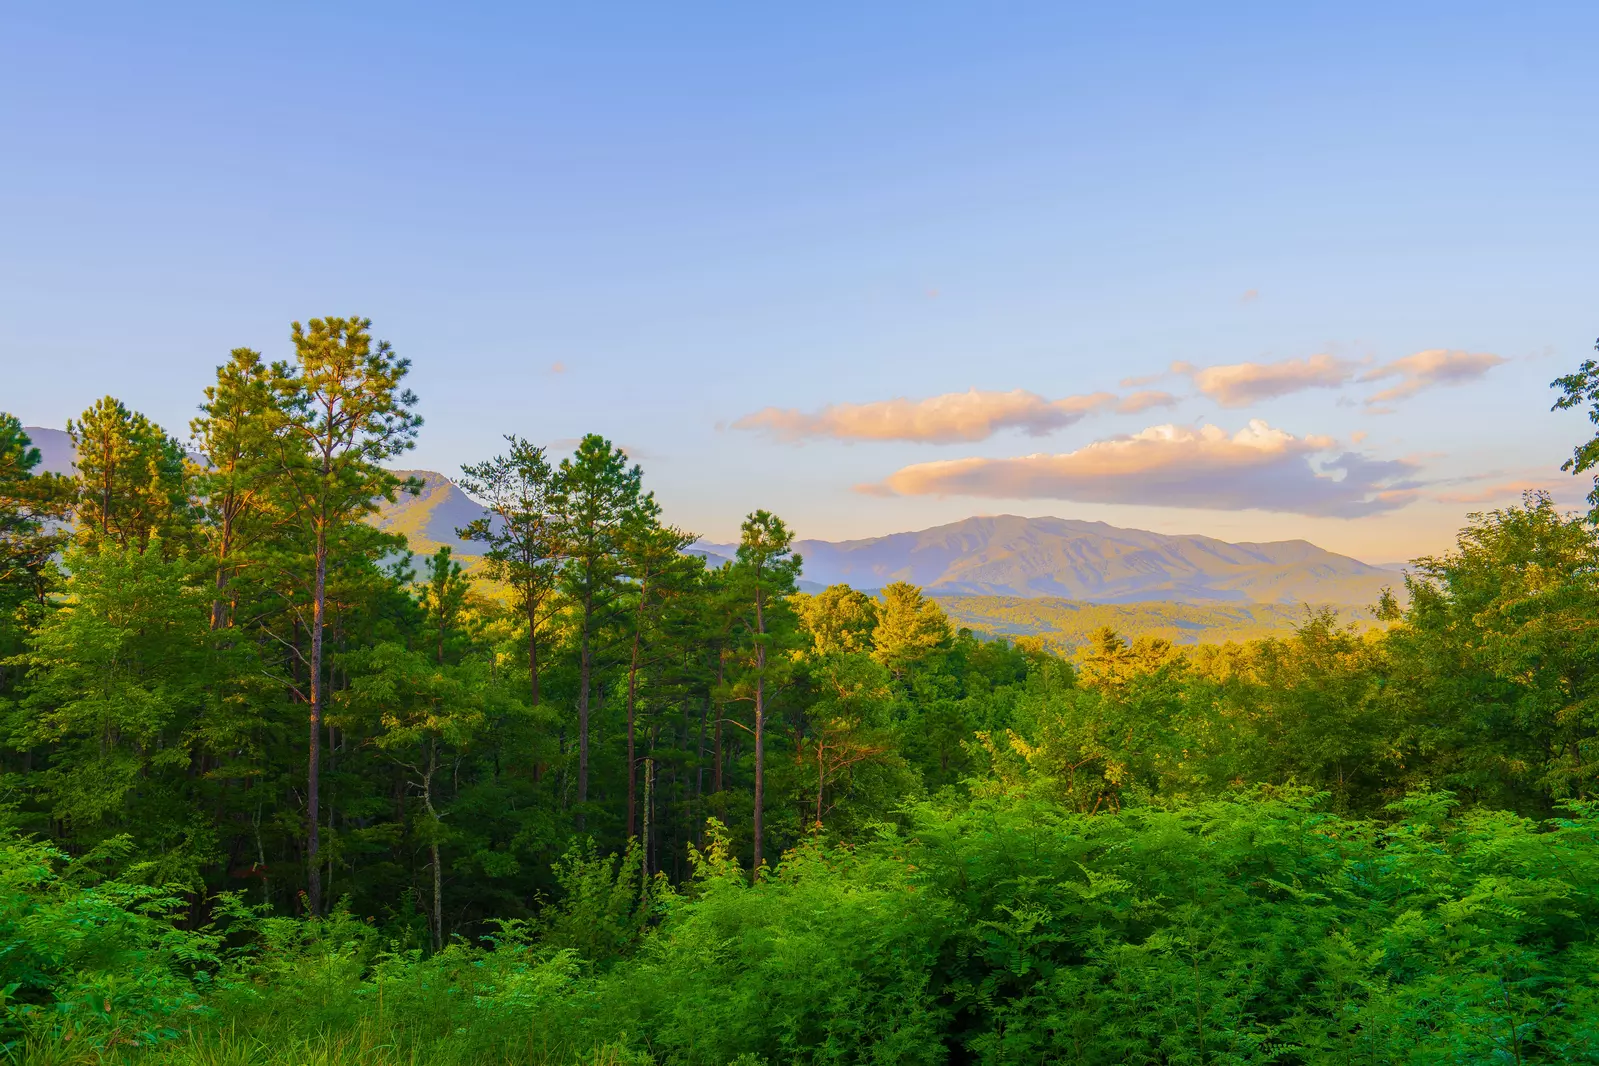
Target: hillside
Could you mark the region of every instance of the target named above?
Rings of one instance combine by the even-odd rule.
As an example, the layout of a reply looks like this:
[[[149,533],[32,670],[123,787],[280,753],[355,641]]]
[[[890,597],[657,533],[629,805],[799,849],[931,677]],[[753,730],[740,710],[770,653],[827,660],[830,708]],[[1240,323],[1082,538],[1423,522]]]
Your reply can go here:
[[[1067,653],[1085,644],[1095,631],[1106,626],[1125,636],[1156,636],[1180,645],[1244,641],[1288,634],[1306,618],[1306,607],[1281,604],[1189,604],[1170,602],[1099,604],[1048,597],[945,595],[934,596],[955,623],[986,637],[1040,636],[1048,646]],[[1343,619],[1370,624],[1370,612],[1350,607],[1340,612]]]
[[[411,550],[419,554],[432,554],[441,546],[449,546],[457,556],[480,555],[481,546],[461,539],[455,532],[486,512],[448,478],[436,472],[421,470],[402,470],[395,472],[402,477],[418,477],[423,485],[422,492],[416,496],[401,492],[395,503],[382,503],[374,523],[388,532],[402,533],[407,537]]]

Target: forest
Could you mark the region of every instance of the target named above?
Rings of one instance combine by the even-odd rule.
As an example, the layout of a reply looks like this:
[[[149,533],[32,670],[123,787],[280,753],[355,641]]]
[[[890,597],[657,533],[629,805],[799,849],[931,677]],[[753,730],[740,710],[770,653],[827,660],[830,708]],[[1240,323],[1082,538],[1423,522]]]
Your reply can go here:
[[[294,323],[287,361],[235,349],[205,384],[185,438],[106,396],[70,422],[76,474],[47,474],[18,418],[0,414],[0,1045],[9,1061],[44,1064],[759,1063],[1394,1064],[1599,1063],[1599,514],[1564,513],[1547,494],[1471,517],[1449,552],[1420,560],[1359,628],[1308,605],[1290,636],[1190,646],[1101,627],[1080,648],[973,634],[913,585],[800,593],[790,525],[763,509],[745,516],[736,559],[718,568],[685,551],[695,534],[668,524],[641,468],[600,434],[557,457],[517,434],[455,478],[492,515],[461,531],[484,559],[468,571],[447,547],[425,557],[370,522],[380,504],[415,488],[391,469],[423,430],[407,362],[357,317]],[[1591,360],[1555,383],[1555,406],[1599,413],[1599,367]],[[1582,476],[1599,466],[1599,439],[1577,443],[1567,469]]]

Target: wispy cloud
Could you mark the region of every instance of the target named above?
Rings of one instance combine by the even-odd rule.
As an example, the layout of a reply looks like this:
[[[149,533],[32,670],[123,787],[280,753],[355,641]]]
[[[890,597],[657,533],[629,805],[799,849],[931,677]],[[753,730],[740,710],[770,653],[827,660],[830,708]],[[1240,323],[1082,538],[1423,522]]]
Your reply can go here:
[[[1399,383],[1373,395],[1365,401],[1368,406],[1385,404],[1408,398],[1425,389],[1436,386],[1460,384],[1479,379],[1491,369],[1506,362],[1504,358],[1493,354],[1441,349],[1428,349],[1397,360],[1361,375],[1359,381],[1368,382],[1398,377]]]
[[[1437,493],[1433,497],[1437,502],[1459,504],[1481,504],[1497,502],[1513,502],[1527,492],[1546,492],[1557,501],[1563,503],[1576,503],[1584,498],[1588,485],[1575,479],[1531,478],[1503,482],[1468,491],[1457,491]]]
[[[1098,441],[1072,452],[1000,459],[974,458],[916,464],[901,469],[879,484],[860,487],[859,491],[879,495],[914,496],[922,495],[1060,499],[1082,502],[1231,510],[1251,509],[1316,516],[1355,517],[1401,508],[1416,499],[1420,490],[1414,479],[1416,464],[1406,460],[1379,460],[1351,451],[1337,452],[1337,441],[1321,436],[1298,437],[1255,419],[1233,435],[1218,427],[1156,426],[1131,436]]]
[[[1201,368],[1182,362],[1172,364],[1172,372],[1189,375],[1199,391],[1223,407],[1236,408],[1247,407],[1261,401],[1312,388],[1336,388],[1352,380],[1358,368],[1357,364],[1326,354],[1271,363],[1246,362]]]
[[[1003,429],[1018,429],[1038,437],[1080,421],[1089,414],[1117,402],[1115,395],[1103,392],[1051,401],[1027,390],[981,391],[975,389],[917,400],[905,398],[860,404],[838,403],[814,413],[769,407],[735,421],[732,428],[764,432],[780,440],[831,439],[851,441],[905,441],[925,443],[969,442],[983,440]]]
[[[1459,384],[1478,379],[1490,369],[1507,361],[1497,355],[1431,348],[1367,370],[1371,363],[1358,363],[1325,353],[1268,363],[1246,362],[1205,367],[1174,361],[1170,372],[1189,376],[1198,390],[1225,408],[1245,408],[1262,401],[1310,389],[1332,388],[1397,378],[1399,382],[1364,399],[1371,413],[1390,413],[1389,405],[1433,386]]]
[[[1121,399],[1116,406],[1117,413],[1135,414],[1157,407],[1175,407],[1181,399],[1167,392],[1155,390],[1142,390],[1131,394]]]

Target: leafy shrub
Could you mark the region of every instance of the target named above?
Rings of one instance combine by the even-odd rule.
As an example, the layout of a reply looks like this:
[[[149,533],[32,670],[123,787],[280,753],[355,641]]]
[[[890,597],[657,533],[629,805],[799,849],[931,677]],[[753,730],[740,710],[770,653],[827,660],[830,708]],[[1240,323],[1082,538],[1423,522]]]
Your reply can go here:
[[[169,891],[95,877],[94,868],[123,845],[116,839],[76,861],[49,846],[9,833],[0,837],[0,1036],[8,1048],[27,1038],[103,1048],[152,1044],[172,1037],[204,1011],[201,995],[219,964],[219,939],[210,931],[186,931],[176,921],[184,902]]]

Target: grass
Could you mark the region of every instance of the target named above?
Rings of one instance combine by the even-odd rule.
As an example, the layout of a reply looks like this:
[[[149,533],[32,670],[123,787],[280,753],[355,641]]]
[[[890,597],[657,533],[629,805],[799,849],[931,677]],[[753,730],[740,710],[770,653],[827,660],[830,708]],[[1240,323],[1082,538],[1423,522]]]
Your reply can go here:
[[[191,1031],[179,1039],[147,1049],[125,1047],[107,1050],[70,1042],[30,1042],[13,1054],[18,1066],[500,1066],[636,1066],[651,1061],[610,1043],[584,1053],[564,1053],[544,1045],[532,1034],[524,1041],[505,1039],[497,1051],[463,1050],[458,1042],[446,1040],[401,1046],[394,1034],[363,1019],[353,1030],[297,1036],[289,1034],[257,1034],[233,1024],[221,1029]]]

